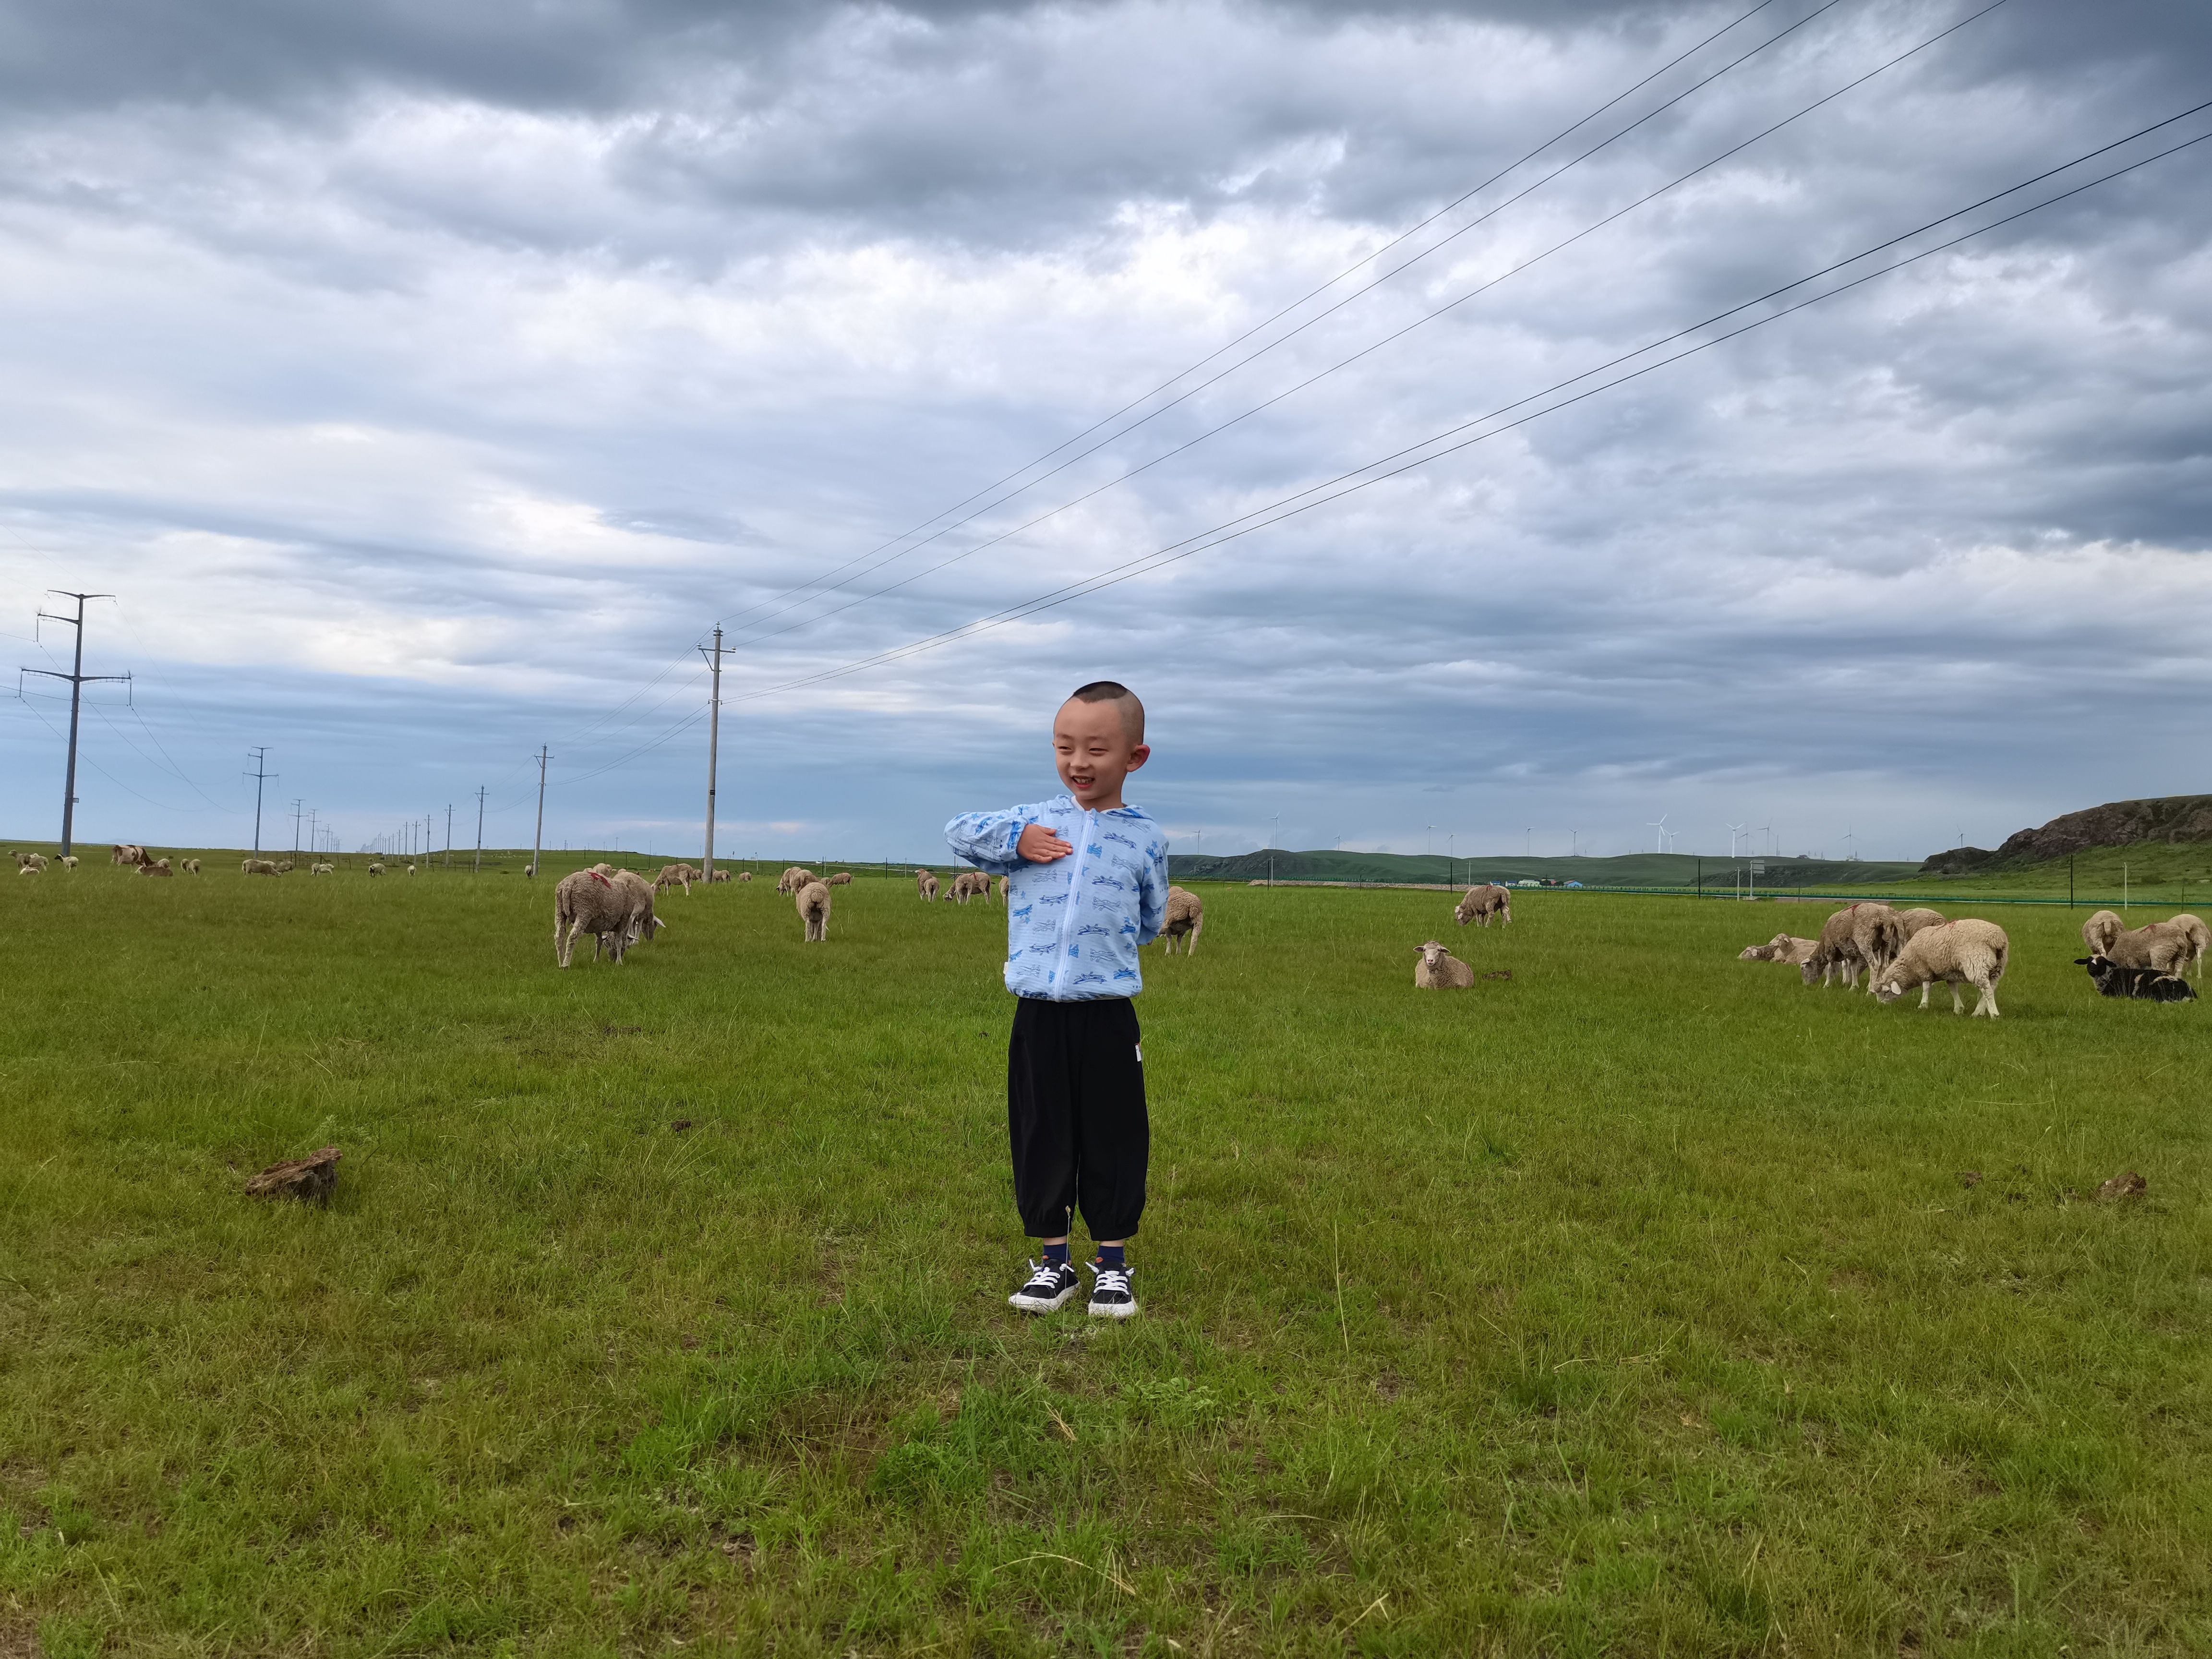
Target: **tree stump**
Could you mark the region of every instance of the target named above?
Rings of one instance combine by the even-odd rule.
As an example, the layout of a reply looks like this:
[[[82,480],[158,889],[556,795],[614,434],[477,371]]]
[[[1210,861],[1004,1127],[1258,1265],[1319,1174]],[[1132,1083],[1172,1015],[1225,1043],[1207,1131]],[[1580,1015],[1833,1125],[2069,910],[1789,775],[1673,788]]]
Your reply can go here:
[[[245,1190],[248,1195],[260,1197],[281,1196],[328,1204],[335,1186],[337,1165],[342,1155],[337,1147],[324,1147],[302,1158],[279,1162],[248,1179]]]

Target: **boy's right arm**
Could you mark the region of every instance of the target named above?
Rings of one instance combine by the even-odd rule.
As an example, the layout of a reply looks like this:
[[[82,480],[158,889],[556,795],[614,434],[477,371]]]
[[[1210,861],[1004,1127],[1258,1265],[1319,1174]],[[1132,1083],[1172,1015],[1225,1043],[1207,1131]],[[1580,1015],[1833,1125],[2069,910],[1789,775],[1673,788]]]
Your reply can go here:
[[[945,827],[946,843],[957,859],[993,875],[1012,875],[1025,864],[1018,849],[1022,831],[1037,820],[1033,807],[1018,807],[996,811],[969,813],[954,817]]]

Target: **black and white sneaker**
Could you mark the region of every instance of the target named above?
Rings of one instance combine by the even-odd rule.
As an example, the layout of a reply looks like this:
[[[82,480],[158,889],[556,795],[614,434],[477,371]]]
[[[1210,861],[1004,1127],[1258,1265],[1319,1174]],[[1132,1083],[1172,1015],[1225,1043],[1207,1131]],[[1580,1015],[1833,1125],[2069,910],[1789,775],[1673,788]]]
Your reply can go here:
[[[1138,1305],[1131,1287],[1131,1272],[1125,1268],[1114,1268],[1090,1263],[1095,1279],[1088,1306],[1089,1314],[1095,1317],[1125,1319],[1138,1312]]]
[[[1079,1277],[1070,1263],[1030,1262],[1030,1277],[1008,1300],[1011,1307],[1027,1312],[1041,1314],[1054,1313],[1067,1304],[1079,1285]]]

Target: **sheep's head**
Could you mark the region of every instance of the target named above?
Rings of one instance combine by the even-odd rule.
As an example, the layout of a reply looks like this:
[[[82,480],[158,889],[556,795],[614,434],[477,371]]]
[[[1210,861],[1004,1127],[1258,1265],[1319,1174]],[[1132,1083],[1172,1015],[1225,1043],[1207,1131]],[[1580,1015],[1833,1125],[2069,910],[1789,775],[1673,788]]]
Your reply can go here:
[[[1803,984],[1808,987],[1814,985],[1820,978],[1826,965],[1825,960],[1820,952],[1815,951],[1801,967],[1801,978]]]
[[[1449,953],[1447,946],[1440,941],[1431,940],[1424,943],[1417,948],[1425,965],[1432,971]]]
[[[1887,1005],[1897,1000],[1904,994],[1905,988],[1896,975],[1892,975],[1885,978],[1875,988],[1875,994],[1879,1003]]]

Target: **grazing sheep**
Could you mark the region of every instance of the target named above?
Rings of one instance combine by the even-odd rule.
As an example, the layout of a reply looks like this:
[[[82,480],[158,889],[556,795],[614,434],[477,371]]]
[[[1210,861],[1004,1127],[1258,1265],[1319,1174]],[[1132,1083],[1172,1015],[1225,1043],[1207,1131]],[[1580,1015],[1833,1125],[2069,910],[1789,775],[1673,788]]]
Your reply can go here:
[[[145,860],[146,854],[143,848],[129,844],[112,844],[111,863],[116,866],[137,866]]]
[[[201,874],[201,860],[198,857],[183,860],[180,866],[184,872],[196,876]]]
[[[1809,958],[1817,945],[1817,940],[1779,933],[1765,945],[1748,946],[1740,953],[1739,960],[1779,962],[1801,966]]]
[[[1817,981],[1825,988],[1832,974],[1848,988],[1856,988],[1859,969],[1875,966],[1867,953],[1869,947],[1887,947],[1897,929],[1893,927],[1895,914],[1886,905],[1859,902],[1832,914],[1824,925],[1814,951],[1801,966],[1803,983],[1808,987]],[[1861,911],[1879,911],[1881,920],[1861,917]],[[1885,951],[1884,963],[1895,953],[1892,947]]]
[[[749,870],[738,872],[734,879],[740,883],[750,883],[754,878],[753,872]]]
[[[781,896],[790,896],[795,894],[816,878],[812,872],[802,866],[788,866],[779,878],[778,891]]]
[[[710,884],[729,883],[732,879],[732,873],[726,869],[713,871],[710,878]]]
[[[137,868],[139,875],[162,878],[172,878],[173,874],[170,860],[166,857],[140,864]]]
[[[1473,922],[1486,928],[1493,914],[1499,917],[1502,924],[1510,924],[1510,893],[1507,889],[1494,884],[1486,884],[1470,889],[1459,902],[1455,910],[1455,921],[1462,927]]]
[[[383,865],[379,861],[368,866],[367,873],[371,877],[380,877],[385,872]],[[271,873],[276,873],[272,867]]]
[[[276,867],[278,874],[290,873],[295,868],[294,862],[289,859],[278,862]]]
[[[1874,989],[1878,1000],[1887,1006],[1916,986],[1923,989],[1921,1006],[1926,1008],[1929,988],[1939,980],[1950,985],[1955,1015],[1964,1011],[1959,988],[1962,982],[1974,985],[1980,994],[1972,1014],[1998,1018],[1996,988],[2006,969],[2009,942],[2002,927],[1979,919],[1962,919],[1924,929],[1906,944],[1884,968]]]
[[[2162,974],[2174,972],[2194,957],[2196,945],[2189,931],[2170,922],[2151,922],[2140,928],[2117,932],[2100,953],[2121,967],[2152,968]]]
[[[2085,966],[2100,994],[2106,997],[2145,1000],[2167,1003],[2195,1000],[2197,993],[2179,974],[2164,973],[2154,968],[2124,966],[2100,954],[2075,960],[2075,965]]]
[[[656,915],[655,908],[656,889],[645,877],[637,872],[602,864],[593,866],[594,871],[607,877],[617,889],[626,891],[630,896],[630,916],[626,943],[632,946],[642,940],[650,941],[671,924]],[[599,951],[595,945],[595,960]]]
[[[317,876],[335,873],[335,866],[333,863],[325,861],[311,864],[310,871],[311,876]]]
[[[241,861],[241,873],[246,875],[262,875],[275,877],[280,873],[274,861],[258,858],[249,857]]]
[[[1868,994],[1873,994],[1876,980],[1906,943],[1905,930],[1898,912],[1884,902],[1869,901],[1850,906],[1852,917],[1853,941],[1859,957],[1868,969]]]
[[[1203,927],[1203,903],[1197,895],[1178,885],[1169,886],[1160,936],[1168,954],[1173,954],[1177,940],[1183,940],[1185,955],[1193,955]]]
[[[1441,942],[1430,940],[1418,947],[1420,957],[1416,968],[1413,982],[1415,988],[1470,988],[1474,982],[1474,970],[1471,965],[1453,957]]]
[[[977,872],[963,871],[955,877],[951,884],[950,896],[956,903],[964,906],[971,897],[988,893],[989,878]]]
[[[697,872],[686,864],[679,863],[665,866],[653,882],[657,891],[664,891],[672,887],[681,885],[686,896],[689,896],[692,881],[697,878]]]
[[[555,943],[558,966],[564,969],[570,967],[574,941],[580,934],[587,932],[611,954],[615,963],[620,966],[630,941],[633,918],[637,902],[635,892],[603,869],[597,867],[566,875],[556,885]]]
[[[76,854],[62,855],[58,861],[67,870],[73,872],[79,866],[80,860]]]
[[[416,866],[411,863],[406,866],[404,873],[410,877],[416,872]]]
[[[936,899],[939,887],[939,878],[931,872],[925,869],[916,871],[918,891],[922,902],[933,902]]]
[[[2190,955],[2175,967],[2174,972],[2181,972],[2192,964],[2196,967],[2197,978],[2202,979],[2203,961],[2209,947],[2212,947],[2212,929],[2193,914],[2180,913],[2169,919],[2168,927],[2189,940]],[[74,860],[64,860],[64,863],[74,866]]]
[[[2125,924],[2120,916],[2108,909],[2100,909],[2090,915],[2082,925],[2081,932],[2085,945],[2094,955],[2107,954],[2111,942],[2124,930]]]
[[[15,855],[19,866],[19,874],[41,873],[47,868],[48,861],[45,855],[33,853],[17,852]]]
[[[994,901],[1002,905],[1006,903],[1008,889],[1008,878],[1000,877],[994,885]]]
[[[831,908],[831,895],[826,884],[817,879],[809,882],[796,896],[796,908],[805,925],[806,942],[826,942],[826,928]]]
[[[831,886],[851,884],[854,878],[850,872],[841,872],[831,875],[826,878],[825,885]]]

